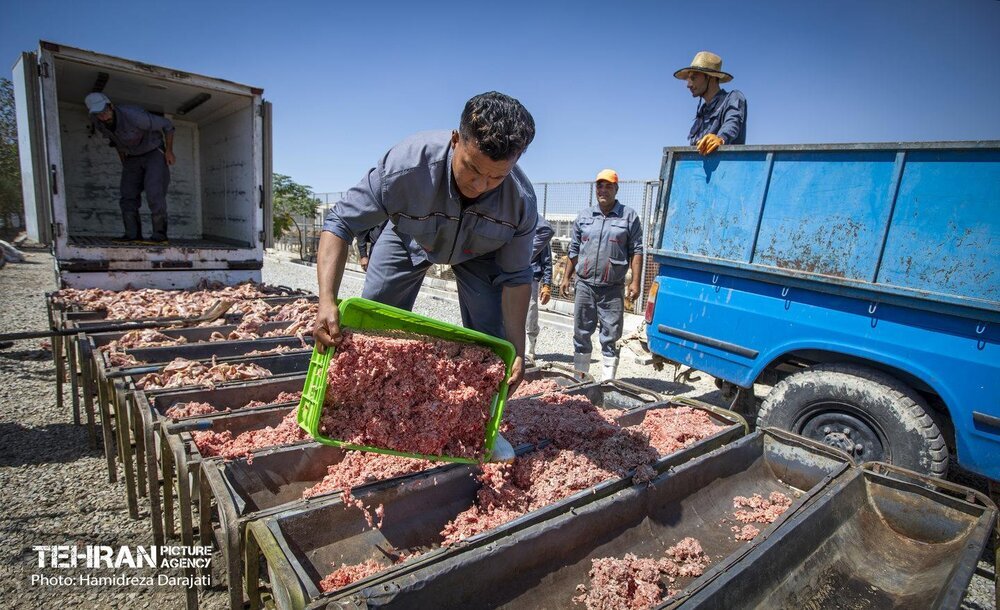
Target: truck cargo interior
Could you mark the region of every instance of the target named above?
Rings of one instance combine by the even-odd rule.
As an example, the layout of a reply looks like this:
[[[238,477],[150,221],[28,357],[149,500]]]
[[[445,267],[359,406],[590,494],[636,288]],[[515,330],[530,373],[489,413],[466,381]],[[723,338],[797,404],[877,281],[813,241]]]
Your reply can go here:
[[[119,201],[120,161],[116,152],[92,126],[83,98],[92,91],[102,91],[116,104],[134,104],[173,120],[176,129],[173,146],[177,162],[172,166],[167,199],[170,244],[174,246],[204,248],[252,247],[256,242],[254,217],[260,196],[255,186],[254,155],[254,107],[252,96],[202,88],[183,82],[185,74],[175,73],[176,81],[132,71],[123,71],[56,58],[55,69],[62,156],[66,192],[67,234],[71,245],[79,247],[108,247],[123,231]],[[151,235],[150,214],[144,197],[141,209],[143,235]]]

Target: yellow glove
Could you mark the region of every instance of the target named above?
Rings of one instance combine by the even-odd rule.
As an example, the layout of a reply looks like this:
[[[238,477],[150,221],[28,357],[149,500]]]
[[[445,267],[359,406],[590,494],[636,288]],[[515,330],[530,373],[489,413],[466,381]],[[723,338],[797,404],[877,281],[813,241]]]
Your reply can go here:
[[[697,144],[697,149],[702,155],[706,155],[710,154],[719,148],[724,142],[720,137],[714,134],[707,134],[701,138]]]
[[[548,303],[551,297],[551,287],[548,285],[543,285],[540,290],[540,302],[543,306]]]

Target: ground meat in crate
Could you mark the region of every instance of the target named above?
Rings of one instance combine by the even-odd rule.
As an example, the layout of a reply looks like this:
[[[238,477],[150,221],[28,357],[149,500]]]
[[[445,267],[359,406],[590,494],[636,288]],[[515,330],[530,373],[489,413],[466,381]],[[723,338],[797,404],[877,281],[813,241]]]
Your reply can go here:
[[[486,425],[493,397],[505,375],[505,365],[490,349],[477,345],[391,333],[378,334],[347,331],[330,364],[321,430],[328,438],[414,453],[478,458],[482,455]]]

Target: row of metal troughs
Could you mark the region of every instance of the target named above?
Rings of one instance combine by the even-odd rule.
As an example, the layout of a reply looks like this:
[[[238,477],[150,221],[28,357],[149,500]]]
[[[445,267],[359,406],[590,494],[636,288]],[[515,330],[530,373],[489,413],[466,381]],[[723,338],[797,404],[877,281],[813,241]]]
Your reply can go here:
[[[580,490],[498,526],[446,545],[441,529],[476,502],[483,466],[440,462],[424,470],[353,487],[348,497],[337,488],[302,497],[350,452],[300,436],[290,443],[262,447],[235,459],[204,455],[193,438],[200,431],[239,434],[281,426],[295,410],[312,350],[307,336],[207,342],[223,326],[160,328],[163,335],[186,338],[185,344],[125,350],[139,362],[115,367],[102,347],[120,338],[123,331],[88,333],[100,314],[63,307],[49,299],[52,327],[76,329],[80,332],[54,345],[57,368],[69,370],[75,414],[85,411],[93,442],[104,447],[111,482],[124,477],[130,517],[140,519],[140,501],[146,498],[155,544],[212,545],[222,552],[221,568],[232,608],[352,608],[585,607],[573,601],[588,582],[595,558],[655,558],[689,537],[699,541],[708,563],[700,575],[678,575],[671,594],[652,606],[695,608],[762,607],[958,607],[996,520],[995,505],[975,491],[877,463],[859,465],[837,450],[776,429],[750,432],[739,414],[692,399],[665,396],[621,381],[576,380],[569,369],[551,363],[529,369],[525,381],[550,379],[565,393],[586,399],[620,427],[636,425],[655,411],[684,408],[706,413],[718,431],[656,460],[640,483],[629,473]],[[138,387],[145,374],[160,373],[176,358],[212,363],[254,364],[271,372],[264,378],[156,389]],[[735,535],[734,498],[766,497],[783,493],[792,505],[747,540]],[[326,592],[320,582],[337,566],[377,562],[375,573]],[[187,417],[168,417],[170,408],[194,402],[212,407]],[[516,447],[519,457],[545,449],[545,440]],[[187,589],[188,608],[198,607],[198,590]],[[380,507],[378,523],[362,507]],[[265,297],[277,304],[302,295]],[[217,321],[235,328],[235,317]]]

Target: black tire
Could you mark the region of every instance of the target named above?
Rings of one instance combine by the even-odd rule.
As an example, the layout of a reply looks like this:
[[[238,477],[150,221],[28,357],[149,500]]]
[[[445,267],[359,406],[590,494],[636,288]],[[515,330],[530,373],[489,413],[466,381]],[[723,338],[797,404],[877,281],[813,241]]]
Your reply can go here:
[[[781,428],[829,444],[847,452],[859,463],[870,461],[883,461],[936,477],[944,477],[947,472],[949,453],[942,433],[929,414],[929,408],[921,396],[901,381],[883,372],[858,365],[846,364],[824,364],[790,375],[775,386],[762,403],[757,424]]]

